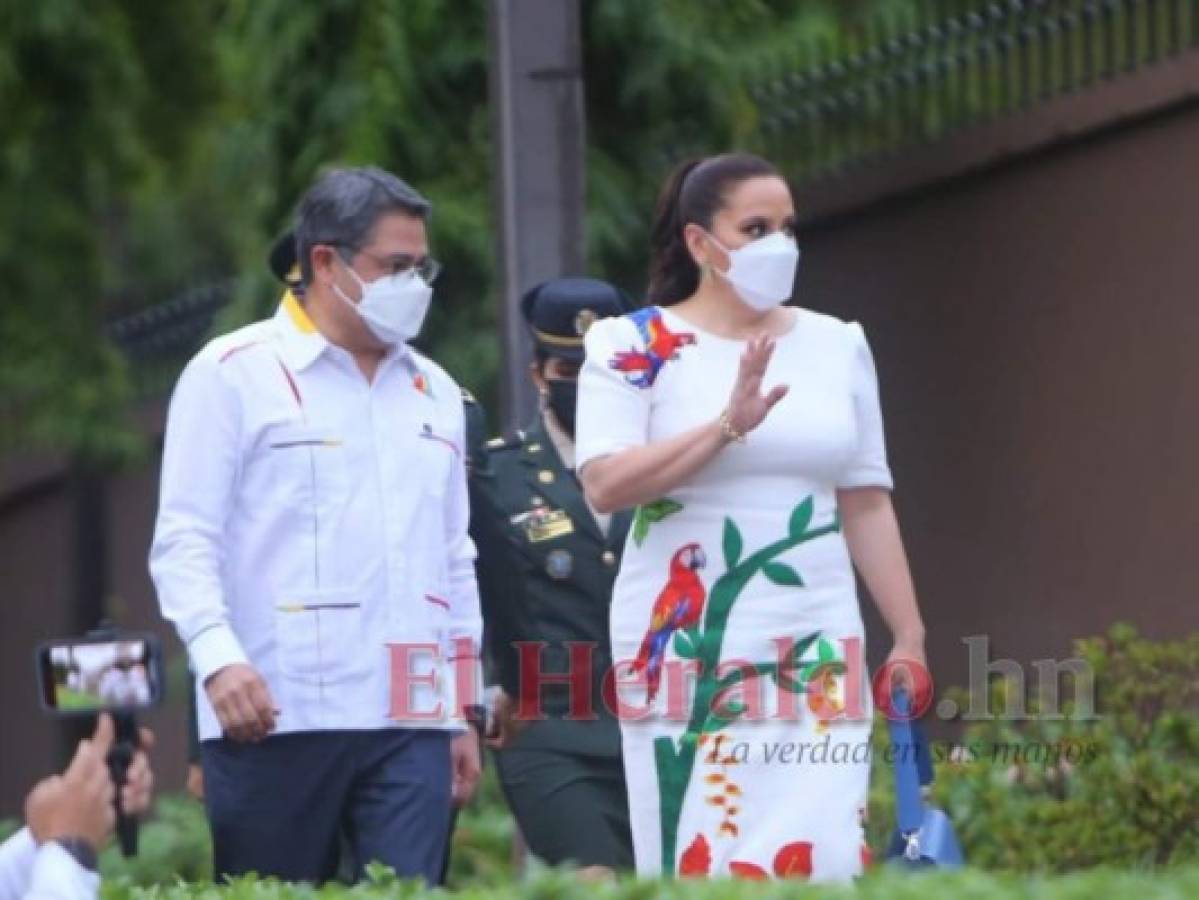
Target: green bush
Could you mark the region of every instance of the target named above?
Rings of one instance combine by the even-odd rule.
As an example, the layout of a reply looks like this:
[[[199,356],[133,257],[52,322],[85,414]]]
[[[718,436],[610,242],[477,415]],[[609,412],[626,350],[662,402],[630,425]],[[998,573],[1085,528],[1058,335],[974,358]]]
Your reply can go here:
[[[546,872],[515,885],[468,887],[452,895],[462,898],[529,898],[535,900],[579,900],[598,898],[609,900],[718,900],[801,897],[805,900],[898,900],[999,900],[1034,897],[1044,900],[1093,900],[1100,898],[1136,897],[1140,900],[1174,900],[1199,896],[1199,868],[1183,868],[1165,872],[1127,872],[1102,870],[1064,875],[1023,877],[974,870],[911,873],[880,867],[851,887],[729,881],[698,882],[690,880],[667,882],[626,879],[603,885],[583,883],[567,872]],[[196,900],[209,897],[224,900],[325,900],[448,896],[444,891],[428,891],[413,883],[397,881],[389,872],[377,871],[369,882],[350,888],[335,883],[318,889],[244,877],[222,891],[212,885],[179,883],[156,888],[140,888],[126,884],[106,883],[103,900]]]
[[[1063,685],[1060,718],[1037,717],[1041,704],[1033,699],[1026,721],[989,720],[967,724],[957,744],[965,760],[952,762],[944,744],[934,744],[934,755],[939,757],[933,798],[952,818],[971,866],[985,869],[1053,872],[1100,866],[1141,868],[1199,861],[1199,633],[1172,642],[1141,639],[1130,625],[1118,625],[1105,636],[1077,641],[1074,652],[1093,672],[1095,691],[1094,718],[1073,717],[1086,711],[1074,705],[1074,683]],[[877,752],[872,791],[870,834],[872,846],[879,848],[894,817],[891,773]],[[999,680],[991,688],[991,712],[1002,713],[1009,698],[1009,685]],[[881,750],[887,732],[881,720],[875,730],[876,750]],[[952,690],[949,696],[965,709],[965,694]]]

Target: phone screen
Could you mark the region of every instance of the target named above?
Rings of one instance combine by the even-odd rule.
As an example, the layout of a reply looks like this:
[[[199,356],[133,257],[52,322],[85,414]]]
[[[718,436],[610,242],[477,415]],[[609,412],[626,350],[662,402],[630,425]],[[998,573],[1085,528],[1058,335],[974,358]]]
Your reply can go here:
[[[43,645],[38,652],[39,678],[43,702],[50,709],[63,713],[137,709],[151,706],[160,699],[162,692],[162,667],[157,642],[148,635],[107,640],[79,640],[57,641]]]

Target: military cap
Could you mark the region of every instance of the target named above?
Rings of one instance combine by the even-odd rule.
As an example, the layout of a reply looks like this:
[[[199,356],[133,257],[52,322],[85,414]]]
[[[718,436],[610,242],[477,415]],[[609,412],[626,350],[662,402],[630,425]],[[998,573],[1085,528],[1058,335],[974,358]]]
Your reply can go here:
[[[551,356],[581,363],[584,357],[583,336],[592,323],[599,319],[621,315],[632,310],[633,305],[628,295],[615,286],[600,280],[581,277],[565,277],[546,281],[527,291],[522,297],[521,310],[539,350]]]

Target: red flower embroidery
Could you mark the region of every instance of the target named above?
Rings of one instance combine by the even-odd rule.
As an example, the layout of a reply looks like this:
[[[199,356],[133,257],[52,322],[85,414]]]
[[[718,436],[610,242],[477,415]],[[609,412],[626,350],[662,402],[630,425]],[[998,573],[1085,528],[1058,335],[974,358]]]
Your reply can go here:
[[[812,870],[812,843],[804,841],[790,843],[783,846],[776,855],[773,863],[774,873],[781,878],[810,877]]]
[[[693,876],[706,876],[710,873],[711,861],[711,854],[709,845],[702,833],[697,835],[682,855],[679,865],[679,875],[684,877]]]
[[[738,861],[734,861],[729,864],[731,874],[736,878],[747,880],[762,881],[769,880],[769,875],[764,869],[757,865],[752,863]]]

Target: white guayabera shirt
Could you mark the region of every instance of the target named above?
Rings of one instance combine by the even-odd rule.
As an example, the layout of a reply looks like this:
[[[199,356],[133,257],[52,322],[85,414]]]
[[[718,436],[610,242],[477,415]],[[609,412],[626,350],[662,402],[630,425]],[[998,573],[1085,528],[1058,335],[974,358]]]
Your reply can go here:
[[[204,681],[227,664],[249,661],[265,678],[275,702],[279,732],[400,727],[462,728],[451,682],[456,671],[477,679],[477,663],[453,661],[465,643],[477,648],[482,628],[468,524],[463,407],[459,387],[443,370],[405,345],[388,353],[369,384],[348,352],[326,341],[289,292],[274,317],[213,340],[187,365],[172,397],[166,430],[159,511],[149,563],[163,613],[178,628],[196,676],[200,739],[220,737],[220,727],[202,686]],[[393,645],[410,647],[407,668],[415,677],[404,697],[393,695]]]

